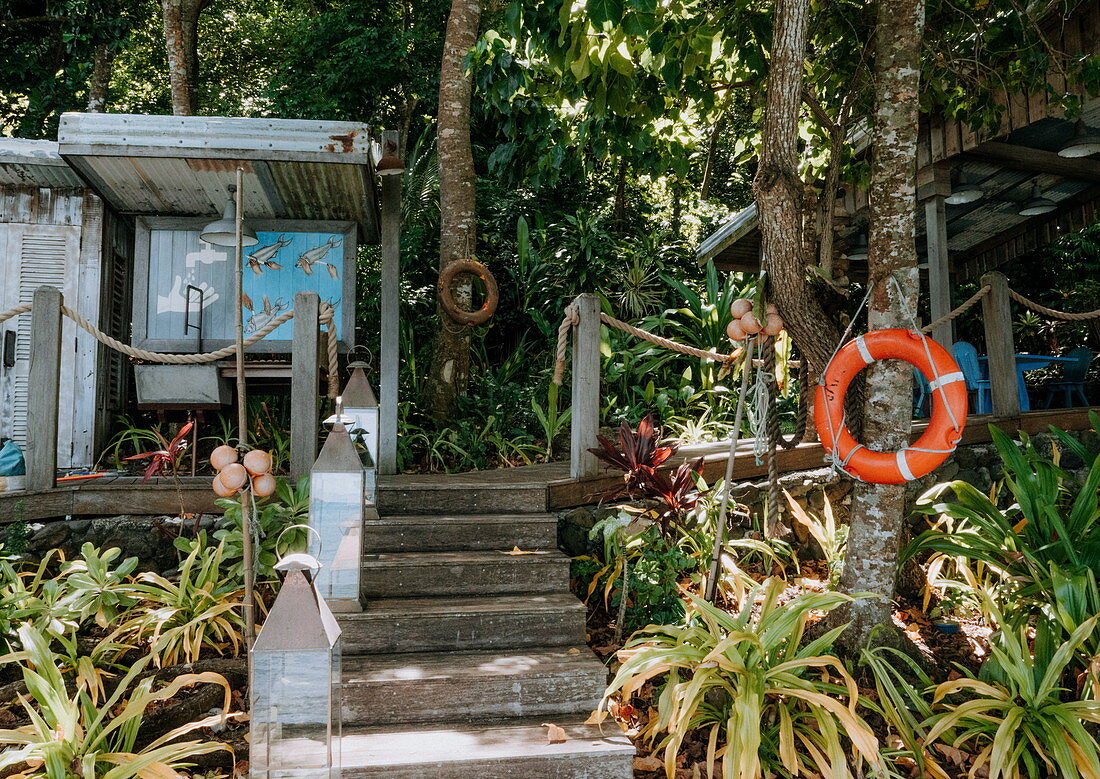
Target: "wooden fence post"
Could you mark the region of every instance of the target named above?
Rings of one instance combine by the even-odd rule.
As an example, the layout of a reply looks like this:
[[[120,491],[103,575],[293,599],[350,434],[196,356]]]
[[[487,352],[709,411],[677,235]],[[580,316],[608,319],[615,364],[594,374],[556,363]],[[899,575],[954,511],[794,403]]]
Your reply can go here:
[[[400,315],[400,251],[402,180],[402,174],[381,175],[381,236],[382,269],[381,278],[381,301],[379,427],[379,460],[377,464],[378,474],[389,475],[397,473],[398,379],[400,366],[399,343]],[[383,142],[398,143],[398,134],[388,130],[383,136]]]
[[[1007,278],[1002,273],[992,272],[984,275],[981,280],[982,285],[990,285],[990,291],[982,300],[984,325],[993,411],[994,416],[1005,417],[1019,416],[1020,402],[1018,388],[1018,376],[1015,362],[1011,312]]]
[[[317,455],[318,421],[319,351],[320,338],[318,317],[320,300],[317,292],[301,291],[295,294],[292,355],[291,408],[291,472],[295,480],[310,473]]]
[[[595,294],[584,293],[577,296],[574,301],[579,315],[579,322],[575,329],[573,345],[571,379],[571,476],[575,478],[596,475],[598,471],[598,459],[586,450],[597,445],[596,437],[599,427],[600,395],[600,300]]]
[[[53,489],[56,485],[60,371],[62,322],[61,317],[62,296],[59,289],[42,285],[34,292],[32,301],[31,352],[29,375],[28,435],[26,464],[27,474],[26,484],[29,491]]]

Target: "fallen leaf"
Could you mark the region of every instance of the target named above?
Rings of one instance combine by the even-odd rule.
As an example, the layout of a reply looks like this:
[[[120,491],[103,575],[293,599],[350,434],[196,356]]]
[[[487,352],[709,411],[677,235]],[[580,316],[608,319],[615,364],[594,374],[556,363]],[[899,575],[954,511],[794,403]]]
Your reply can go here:
[[[663,770],[664,762],[659,758],[652,755],[641,757],[635,757],[633,761],[633,766],[636,771],[658,771]]]
[[[548,728],[547,736],[549,744],[565,743],[568,739],[564,729],[557,725],[552,723],[542,723],[542,726]]]
[[[580,649],[576,647],[572,647],[567,650],[567,654],[572,655],[576,655],[581,653]]]
[[[502,554],[513,556],[536,555],[547,554],[547,551],[539,551],[521,550],[518,546],[514,546],[512,550],[508,551],[502,550],[497,550]]]
[[[588,725],[600,725],[607,717],[609,713],[607,710],[597,709],[592,712],[588,718],[583,724]]]

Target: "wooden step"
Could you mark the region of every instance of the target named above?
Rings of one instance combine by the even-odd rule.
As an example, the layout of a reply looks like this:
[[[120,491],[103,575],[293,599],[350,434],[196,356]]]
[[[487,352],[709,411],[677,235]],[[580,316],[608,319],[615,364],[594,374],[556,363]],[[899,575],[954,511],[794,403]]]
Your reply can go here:
[[[486,551],[364,554],[362,560],[361,595],[366,598],[480,595],[561,592],[568,588],[569,558],[557,551],[544,551],[540,553],[514,556],[494,550]]]
[[[564,728],[568,740],[558,744],[550,744],[540,720],[507,725],[456,724],[396,731],[346,730],[341,742],[343,779],[511,779],[630,779],[633,775],[633,747],[614,724],[605,724],[602,733],[598,727],[582,725],[584,716],[554,723]]]
[[[587,647],[502,651],[462,652],[357,656],[343,660],[343,707],[345,724],[374,726],[400,723],[445,722],[590,713],[597,705],[606,686],[607,670]]]
[[[378,511],[385,516],[438,514],[442,515],[465,514],[528,514],[544,512],[548,510],[548,486],[544,483],[490,484],[485,481],[496,473],[491,471],[472,474],[454,474],[443,483],[438,475],[427,476],[419,483],[414,476],[382,477],[379,481]]]
[[[438,516],[392,516],[364,522],[363,549],[368,552],[463,551],[480,550],[510,550],[517,546],[523,549],[554,549],[557,544],[557,518],[550,514],[506,515],[469,514]]]
[[[344,656],[360,654],[468,650],[573,645],[584,643],[586,612],[584,605],[570,592],[536,595],[502,595],[460,598],[389,598],[366,601],[362,613],[339,615],[342,649]]]

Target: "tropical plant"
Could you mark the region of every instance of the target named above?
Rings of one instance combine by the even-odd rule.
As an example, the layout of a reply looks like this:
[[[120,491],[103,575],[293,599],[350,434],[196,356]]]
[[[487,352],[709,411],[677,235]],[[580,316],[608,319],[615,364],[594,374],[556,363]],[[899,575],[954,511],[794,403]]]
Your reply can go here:
[[[185,734],[225,721],[225,713],[179,727],[139,748],[138,736],[146,707],[173,697],[188,686],[201,683],[220,685],[224,691],[223,712],[229,712],[231,690],[225,679],[216,673],[182,674],[161,689],[154,690],[154,677],[141,678],[151,657],[140,657],[117,682],[101,705],[97,705],[91,682],[78,676],[72,693],[59,669],[61,659],[51,651],[47,637],[26,624],[17,631],[24,650],[0,657],[0,662],[23,662],[22,673],[29,697],[19,697],[30,724],[14,729],[0,730],[0,743],[11,745],[0,754],[0,772],[20,766],[26,779],[145,779],[178,776],[176,769],[186,766],[189,758],[229,748],[218,742],[178,741]]]
[[[118,629],[111,638],[133,641],[147,647],[158,667],[196,661],[204,650],[212,650],[222,655],[229,651],[235,656],[240,650],[243,621],[240,613],[241,595],[238,582],[226,580],[224,569],[224,546],[213,547],[200,544],[195,546],[180,565],[178,575],[174,581],[154,572],[143,572],[137,578],[134,588],[144,601]]]
[[[122,553],[117,547],[101,551],[88,541],[81,546],[80,556],[66,565],[62,571],[64,585],[68,591],[64,598],[64,602],[82,623],[91,617],[100,628],[105,628],[116,620],[138,602],[139,598],[130,581],[130,577],[139,562],[135,556],[127,558],[113,568],[112,564]]]
[[[666,775],[675,777],[678,752],[689,731],[702,730],[707,734],[707,764],[711,775],[720,759],[725,779],[756,779],[765,775],[798,776],[811,772],[831,777],[850,777],[849,753],[856,764],[880,768],[879,744],[870,727],[856,711],[860,701],[857,684],[841,660],[828,652],[844,625],[802,646],[803,633],[812,611],[829,611],[852,598],[839,593],[805,593],[782,605],[778,598],[788,585],[780,579],[770,579],[751,591],[736,614],[730,614],[690,594],[684,624],[649,627],[636,634],[619,653],[622,665],[605,693],[604,705],[616,693],[626,702],[648,681],[658,681],[657,711],[640,733],[651,741],[664,734],[659,746],[664,749]]]
[[[294,485],[281,477],[277,477],[275,494],[270,498],[252,500],[254,510],[251,529],[258,538],[258,544],[255,550],[255,576],[257,581],[276,581],[274,566],[282,550],[301,548],[307,531],[299,526],[308,521],[310,477],[304,476]],[[224,521],[211,535],[222,551],[223,576],[226,584],[242,588],[244,580],[244,564],[241,501],[237,498],[219,498],[214,503],[224,511]],[[176,548],[186,554],[210,545],[203,530],[194,538],[177,537],[174,541]]]
[[[620,425],[618,436],[618,447],[606,437],[598,435],[599,448],[592,448],[588,450],[609,467],[623,470],[624,489],[628,495],[644,489],[655,470],[679,449],[679,443],[658,444],[658,434],[648,416],[640,422],[635,432],[625,421]]]
[[[674,526],[682,529],[685,517],[696,508],[703,494],[700,485],[705,459],[701,457],[692,463],[681,463],[671,474],[661,470],[654,470],[647,475],[643,485],[648,495],[658,500],[660,504],[656,511],[657,519],[662,535],[669,536]]]
[[[820,546],[829,570],[830,582],[835,585],[839,580],[846,551],[847,535],[848,526],[838,524],[828,495],[823,492],[824,504],[820,515],[808,511],[797,502],[788,491],[783,491],[794,518]]]
[[[187,438],[195,422],[186,422],[170,441],[157,430],[152,431],[156,438],[159,448],[125,457],[126,460],[148,459],[149,461],[143,475],[143,481],[156,476],[163,476],[174,477],[177,473],[180,462],[188,446]]]

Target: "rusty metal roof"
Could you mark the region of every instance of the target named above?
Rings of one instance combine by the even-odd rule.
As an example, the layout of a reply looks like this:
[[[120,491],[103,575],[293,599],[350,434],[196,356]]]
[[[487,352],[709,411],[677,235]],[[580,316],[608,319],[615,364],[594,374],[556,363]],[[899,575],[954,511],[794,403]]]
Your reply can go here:
[[[15,138],[0,138],[0,185],[12,185],[34,187],[63,188],[83,188],[85,184],[60,156],[57,143],[52,141]]]
[[[362,242],[378,241],[378,210],[373,171],[373,149],[367,125],[355,123],[260,118],[155,116],[96,113],[66,113],[60,118],[58,151],[76,172],[120,212],[152,216],[215,216],[221,213],[238,166],[243,170],[245,215],[253,219],[331,220],[357,222]]]

